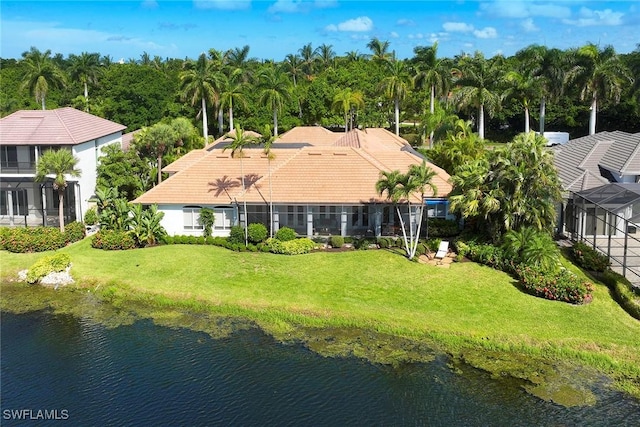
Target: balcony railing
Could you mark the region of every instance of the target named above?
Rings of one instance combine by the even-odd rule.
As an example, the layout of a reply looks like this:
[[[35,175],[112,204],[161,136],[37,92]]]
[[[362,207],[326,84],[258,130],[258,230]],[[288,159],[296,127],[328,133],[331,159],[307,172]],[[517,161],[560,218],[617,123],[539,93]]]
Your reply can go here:
[[[36,170],[36,164],[32,162],[6,162],[4,161],[0,163],[0,173],[5,174],[35,174]]]

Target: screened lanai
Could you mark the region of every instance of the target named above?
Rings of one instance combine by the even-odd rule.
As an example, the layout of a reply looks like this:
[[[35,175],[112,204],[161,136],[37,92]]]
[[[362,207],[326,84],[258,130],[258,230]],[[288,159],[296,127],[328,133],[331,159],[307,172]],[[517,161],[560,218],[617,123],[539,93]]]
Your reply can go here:
[[[640,183],[613,183],[576,193],[572,193],[567,205],[565,218],[566,222],[566,230],[571,234],[572,240],[578,240],[586,242],[602,252],[608,255],[612,263],[612,268],[622,274],[634,284],[640,284]]]

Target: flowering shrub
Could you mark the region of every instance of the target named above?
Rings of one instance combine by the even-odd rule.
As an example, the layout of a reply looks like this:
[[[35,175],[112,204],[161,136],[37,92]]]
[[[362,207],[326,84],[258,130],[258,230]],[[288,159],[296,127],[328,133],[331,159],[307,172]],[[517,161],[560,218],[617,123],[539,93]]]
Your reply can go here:
[[[583,242],[576,242],[573,246],[571,251],[576,264],[587,270],[599,272],[603,272],[609,269],[611,263],[608,257],[589,246]]]
[[[32,265],[27,272],[26,281],[31,284],[37,283],[41,279],[50,273],[64,271],[70,264],[70,258],[68,254],[64,253],[56,253],[41,258]]]
[[[307,238],[301,238],[293,240],[283,241],[271,238],[266,241],[266,244],[269,248],[271,252],[278,254],[292,255],[308,253],[315,248],[315,243],[311,240]]]
[[[18,227],[14,228],[7,228],[2,233],[2,244],[3,248],[11,252],[19,253],[32,252],[40,252],[62,248],[66,245],[67,241],[65,235],[56,227],[33,227],[31,228]]]
[[[134,239],[130,233],[128,232],[117,230],[110,230],[102,229],[95,234],[91,242],[92,248],[108,250],[120,250],[133,249],[137,247]]]
[[[545,271],[522,265],[516,268],[516,273],[520,281],[521,286],[528,292],[534,295],[548,299],[561,301],[576,304],[583,304],[592,301],[592,293],[594,289],[591,283],[580,280],[576,275],[565,269],[561,269],[558,273],[549,273]]]
[[[67,243],[72,243],[81,240],[85,237],[86,233],[85,226],[83,223],[76,221],[70,223],[65,226],[65,235]]]

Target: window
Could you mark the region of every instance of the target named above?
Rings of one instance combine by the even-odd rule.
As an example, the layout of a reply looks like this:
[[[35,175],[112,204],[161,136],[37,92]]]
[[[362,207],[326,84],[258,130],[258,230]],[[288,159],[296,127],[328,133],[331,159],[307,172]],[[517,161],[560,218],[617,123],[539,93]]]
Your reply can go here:
[[[2,146],[0,149],[0,158],[2,167],[14,167],[14,168],[18,166],[17,153],[17,146]]]
[[[426,200],[427,210],[427,216],[431,218],[444,218],[447,216],[448,206],[448,201],[444,200]]]
[[[234,215],[234,209],[226,207],[214,207],[214,230],[227,230],[231,228]]]
[[[203,230],[204,226],[200,222],[200,213],[201,207],[197,206],[187,206],[183,208],[183,214],[184,230]]]
[[[14,216],[23,216],[28,215],[27,195],[25,190],[21,190],[19,191],[11,191],[12,201],[12,210]],[[0,215],[9,215],[9,211],[8,202],[9,198],[8,196],[9,190],[4,190],[0,192]]]

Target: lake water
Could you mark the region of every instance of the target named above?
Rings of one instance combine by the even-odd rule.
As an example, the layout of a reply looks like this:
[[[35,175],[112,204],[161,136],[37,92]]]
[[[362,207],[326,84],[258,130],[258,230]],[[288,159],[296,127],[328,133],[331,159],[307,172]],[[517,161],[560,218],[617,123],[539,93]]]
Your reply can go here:
[[[420,425],[451,426],[640,426],[640,402],[612,391],[596,390],[598,401],[594,406],[566,408],[529,396],[513,381],[493,380],[485,373],[469,368],[461,375],[451,371],[444,356],[430,363],[407,365],[397,368],[375,365],[356,359],[323,358],[299,346],[279,344],[258,330],[240,331],[228,338],[215,339],[204,333],[158,326],[147,320],[110,329],[90,321],[68,316],[38,312],[20,315],[1,313],[1,426],[34,425],[34,418],[50,416],[59,420],[40,421],[38,425],[95,426],[388,426]],[[17,420],[18,415],[32,419]]]

